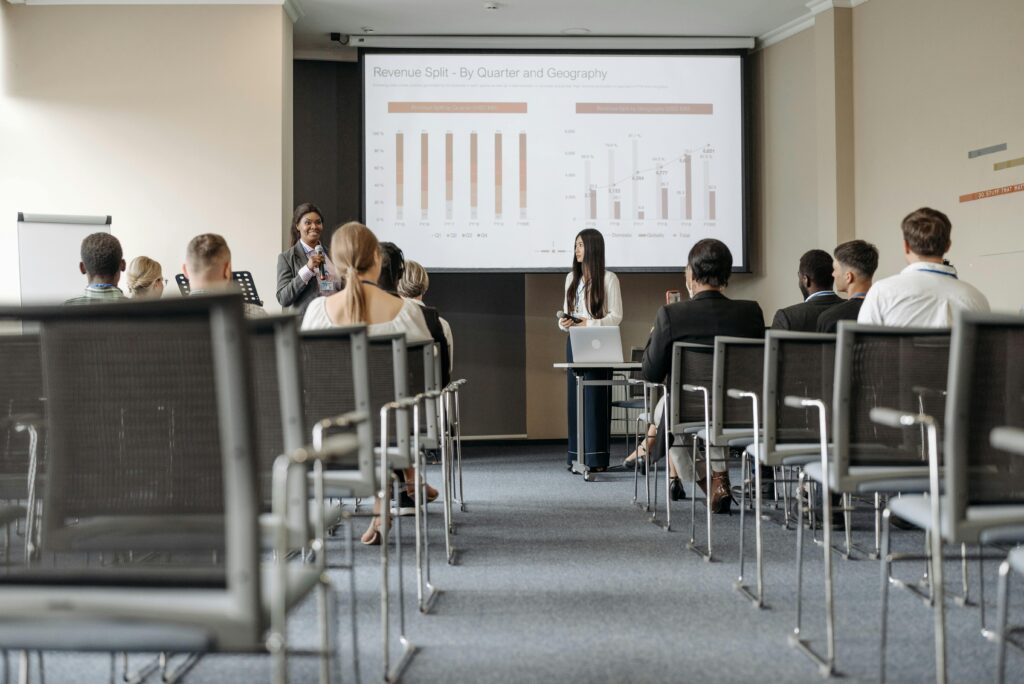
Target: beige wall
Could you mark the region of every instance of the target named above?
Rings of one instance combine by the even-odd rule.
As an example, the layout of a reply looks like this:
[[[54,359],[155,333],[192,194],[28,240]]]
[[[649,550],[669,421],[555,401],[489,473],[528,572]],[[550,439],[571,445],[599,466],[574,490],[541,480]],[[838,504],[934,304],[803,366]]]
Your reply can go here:
[[[161,261],[166,278],[178,273],[188,239],[201,232],[221,232],[231,245],[236,269],[253,271],[259,291],[271,309],[275,308],[275,260],[282,247],[282,221],[291,209],[291,80],[292,68],[291,23],[281,6],[13,6],[0,1],[3,70],[0,76],[0,223],[0,282],[0,301],[16,301],[19,296],[15,212],[113,215],[113,233],[121,239],[127,259],[143,253]]]
[[[854,9],[853,34],[857,236],[876,243],[882,252],[879,275],[891,275],[903,266],[899,222],[906,213],[926,204],[947,212],[954,226],[950,258],[965,279],[981,288],[995,308],[1017,311],[1024,302],[1024,192],[960,204],[959,195],[1024,182],[1024,166],[994,172],[992,163],[1024,156],[1024,51],[1019,40],[1024,30],[1024,4],[1019,0],[872,0]],[[1006,142],[1009,151],[968,160],[969,150]]]

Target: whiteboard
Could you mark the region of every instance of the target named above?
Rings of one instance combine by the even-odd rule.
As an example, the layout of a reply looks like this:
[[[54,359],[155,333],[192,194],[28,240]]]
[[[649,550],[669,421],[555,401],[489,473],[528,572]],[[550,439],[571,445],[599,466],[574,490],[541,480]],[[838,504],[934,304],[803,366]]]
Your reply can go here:
[[[81,242],[86,236],[98,232],[111,233],[111,217],[51,215],[19,213],[17,230],[21,305],[61,303],[70,298],[81,295],[87,284],[87,279],[79,270]]]

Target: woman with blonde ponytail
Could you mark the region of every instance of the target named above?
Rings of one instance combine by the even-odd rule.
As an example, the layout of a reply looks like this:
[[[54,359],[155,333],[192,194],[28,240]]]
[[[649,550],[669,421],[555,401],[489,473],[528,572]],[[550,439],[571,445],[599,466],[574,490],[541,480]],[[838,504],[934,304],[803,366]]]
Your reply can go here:
[[[302,322],[302,330],[323,329],[365,323],[369,335],[404,333],[409,342],[430,341],[432,337],[419,306],[411,300],[404,300],[380,289],[376,284],[381,272],[381,257],[378,239],[370,229],[358,222],[349,222],[338,228],[332,237],[330,255],[333,262],[344,275],[345,287],[340,291],[327,297],[318,297],[309,304]],[[375,517],[362,537],[362,543],[378,545],[382,542],[379,517]],[[380,512],[380,501],[376,500],[374,508],[376,514]]]

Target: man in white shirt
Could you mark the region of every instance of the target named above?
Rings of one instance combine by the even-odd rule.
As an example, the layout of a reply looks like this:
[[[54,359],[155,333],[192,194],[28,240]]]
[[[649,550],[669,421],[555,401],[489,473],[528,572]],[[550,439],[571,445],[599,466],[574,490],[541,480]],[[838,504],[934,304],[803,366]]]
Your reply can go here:
[[[217,234],[208,233],[197,236],[190,241],[187,247],[185,261],[182,266],[183,271],[190,283],[190,291],[192,295],[228,291],[232,286],[231,252],[224,238]],[[260,318],[269,315],[262,307],[252,303],[243,302],[244,313],[247,318]]]
[[[987,312],[991,309],[986,297],[975,287],[958,279],[956,268],[944,261],[943,256],[951,247],[951,224],[945,213],[927,207],[916,210],[902,220],[905,258],[908,264],[900,273],[875,283],[867,293],[857,319],[861,323],[900,327],[951,327],[956,310]]]

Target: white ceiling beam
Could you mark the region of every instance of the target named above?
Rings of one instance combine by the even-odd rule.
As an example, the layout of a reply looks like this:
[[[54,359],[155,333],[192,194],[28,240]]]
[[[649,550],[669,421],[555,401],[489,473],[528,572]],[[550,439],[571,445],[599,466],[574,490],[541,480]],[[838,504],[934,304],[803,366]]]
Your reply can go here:
[[[621,50],[690,50],[751,49],[756,44],[753,37],[718,37],[706,36],[684,37],[662,36],[523,36],[501,35],[376,35],[353,35],[348,37],[347,46],[360,48],[469,49],[582,49]]]

